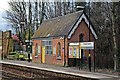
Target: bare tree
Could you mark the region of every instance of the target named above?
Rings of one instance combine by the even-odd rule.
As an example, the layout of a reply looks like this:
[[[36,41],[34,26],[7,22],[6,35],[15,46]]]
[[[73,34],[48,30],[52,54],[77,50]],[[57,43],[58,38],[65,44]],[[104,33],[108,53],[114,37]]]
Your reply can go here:
[[[111,68],[113,67],[116,72],[118,65],[118,61],[117,54],[118,54],[117,50],[119,49],[117,44],[119,44],[119,42],[117,40],[117,35],[119,34],[117,34],[119,27],[116,25],[119,24],[115,21],[118,20],[115,18],[119,16],[120,15],[116,13],[119,13],[117,12],[119,8],[116,7],[120,4],[115,5],[115,3],[109,2],[102,2],[100,3],[92,3],[91,8],[91,17],[92,15],[91,19],[93,23],[96,28],[95,29],[97,30],[99,37],[98,41],[97,39],[97,45],[98,43],[97,48],[98,46],[97,51],[97,55],[100,55],[97,57],[99,57],[103,55],[105,55],[102,57],[107,57],[109,58],[105,58],[104,62],[101,61],[101,65],[103,65],[100,67],[104,67],[106,65],[107,67],[111,67]],[[110,62],[107,62],[108,61]]]
[[[9,2],[10,8],[10,10],[5,12],[7,13],[7,16],[5,18],[11,25],[15,30],[16,28],[16,33],[19,34],[20,34],[20,36],[23,40],[28,39],[29,33],[28,33],[30,29],[30,36],[32,36],[34,34],[35,30],[39,29],[38,28],[38,25],[41,24],[44,19],[45,13],[46,15],[45,10],[45,6],[44,4],[46,3],[37,0],[34,2],[32,2],[29,0],[29,2],[25,2],[24,0],[22,2],[18,0],[16,1],[17,0],[12,0]],[[38,11],[39,8],[39,13]]]

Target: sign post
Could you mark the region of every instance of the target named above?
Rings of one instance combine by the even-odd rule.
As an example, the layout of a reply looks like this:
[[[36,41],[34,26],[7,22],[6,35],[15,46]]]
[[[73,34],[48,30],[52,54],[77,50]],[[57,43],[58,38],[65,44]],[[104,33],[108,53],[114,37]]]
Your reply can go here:
[[[88,59],[89,67],[89,71],[91,71],[91,58],[90,49],[94,49],[94,42],[81,42],[80,45],[81,49],[88,49],[89,51],[89,61]]]

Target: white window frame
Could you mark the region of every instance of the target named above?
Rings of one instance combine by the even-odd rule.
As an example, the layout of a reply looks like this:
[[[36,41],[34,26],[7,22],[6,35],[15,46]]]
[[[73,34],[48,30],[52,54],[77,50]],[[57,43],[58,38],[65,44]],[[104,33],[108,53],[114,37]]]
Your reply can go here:
[[[45,53],[49,55],[52,55],[53,49],[52,51],[52,40],[44,40],[43,39],[42,44],[45,48]],[[49,43],[50,41],[51,43]],[[49,48],[51,49],[48,49]]]

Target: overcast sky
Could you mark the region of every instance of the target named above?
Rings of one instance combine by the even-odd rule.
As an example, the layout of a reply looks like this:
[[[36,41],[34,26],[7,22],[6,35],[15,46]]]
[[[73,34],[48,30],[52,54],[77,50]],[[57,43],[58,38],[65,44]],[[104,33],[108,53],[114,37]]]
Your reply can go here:
[[[4,31],[9,30],[11,30],[11,28],[8,24],[6,20],[3,19],[4,16],[6,16],[5,11],[6,10],[10,9],[9,8],[8,3],[9,0],[1,0],[0,3],[0,30]]]
[[[8,9],[9,8],[8,3],[9,0],[1,0],[0,3],[0,12],[2,10],[3,12],[4,9]]]

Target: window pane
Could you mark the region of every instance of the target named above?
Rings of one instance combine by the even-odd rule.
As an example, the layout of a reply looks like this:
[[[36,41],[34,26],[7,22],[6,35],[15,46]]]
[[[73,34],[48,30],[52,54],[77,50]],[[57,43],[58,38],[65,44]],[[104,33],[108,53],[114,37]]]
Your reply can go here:
[[[58,46],[58,56],[61,56],[61,46],[59,41]]]
[[[43,46],[45,46],[46,54],[52,54],[52,41],[46,41],[48,40],[44,41],[43,42]]]
[[[49,41],[49,45],[52,45],[52,43],[53,42]]]
[[[38,53],[38,47],[36,43],[36,49],[35,54],[37,57]]]

